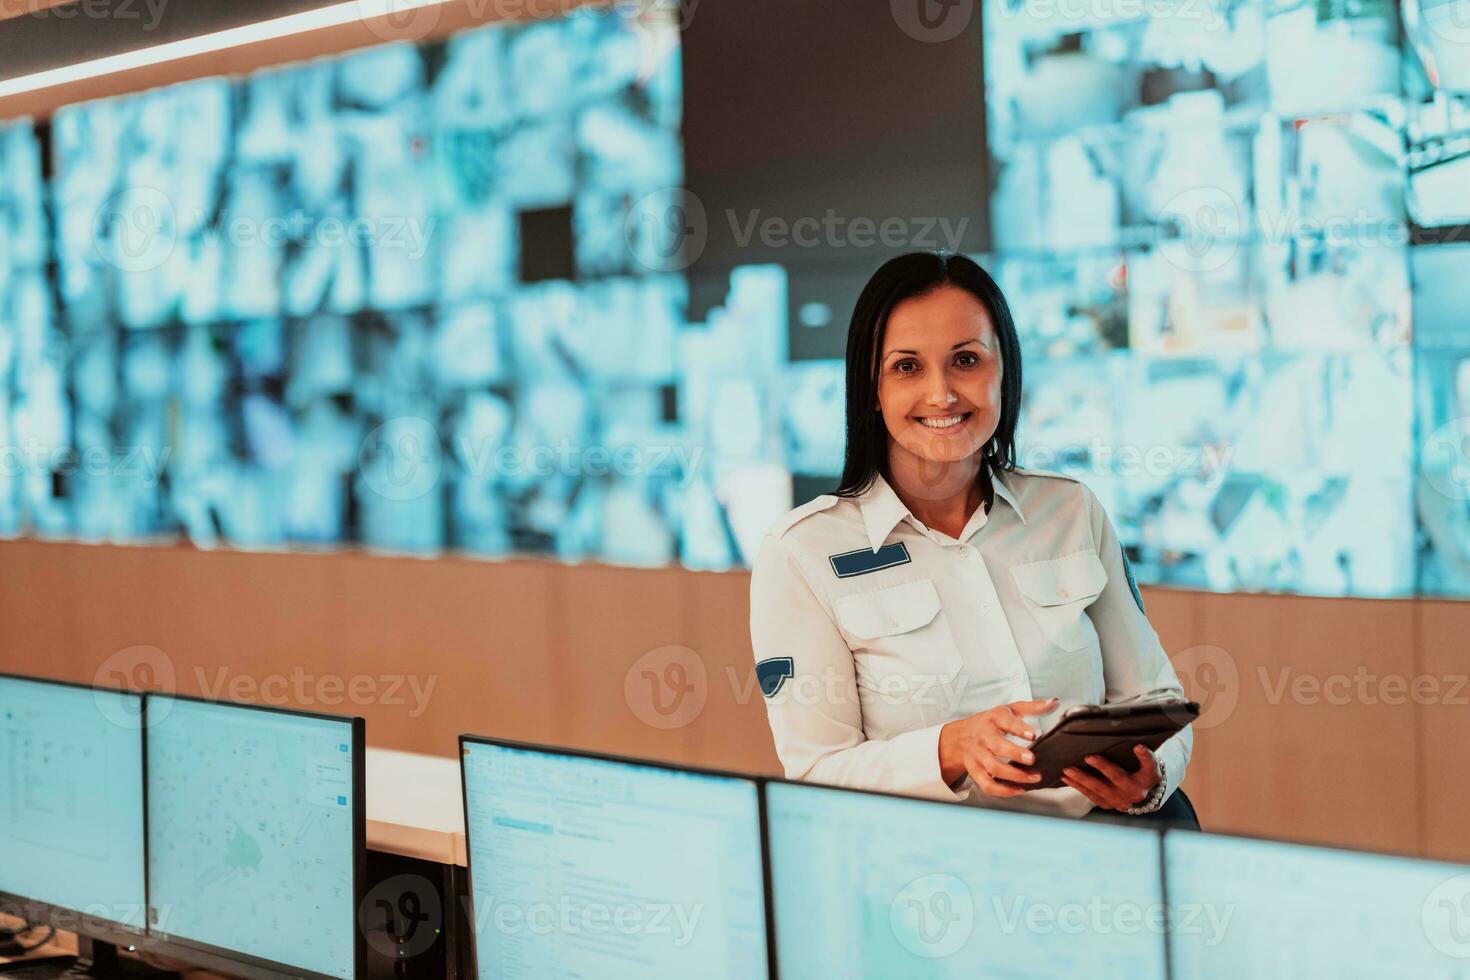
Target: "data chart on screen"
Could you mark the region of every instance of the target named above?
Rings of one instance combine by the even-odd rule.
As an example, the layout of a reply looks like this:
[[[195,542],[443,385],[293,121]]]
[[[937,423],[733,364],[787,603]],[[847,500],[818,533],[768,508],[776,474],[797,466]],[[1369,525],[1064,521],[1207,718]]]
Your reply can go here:
[[[0,676],[0,822],[4,828],[4,857],[0,861],[0,892],[25,900],[41,902],[134,929],[143,928],[145,901],[144,864],[142,698],[133,694]]]
[[[150,698],[148,744],[148,862],[150,878],[149,927],[165,938],[176,938],[329,976],[346,977],[353,975],[355,923],[354,736],[351,720],[312,717],[234,705]]]
[[[758,794],[754,781],[466,741],[463,756],[476,948],[481,980],[537,980],[548,977],[597,977],[603,980],[679,980],[696,976],[713,980],[749,980],[768,976]]]

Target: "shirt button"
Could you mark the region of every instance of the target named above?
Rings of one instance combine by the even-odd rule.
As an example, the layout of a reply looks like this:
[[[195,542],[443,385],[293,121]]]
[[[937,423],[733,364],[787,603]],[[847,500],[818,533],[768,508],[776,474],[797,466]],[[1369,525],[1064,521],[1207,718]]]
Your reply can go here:
[[[963,557],[970,557],[972,553],[972,549],[967,546],[962,546],[959,550],[960,555]]]
[[[1064,599],[1068,598],[1069,594],[1068,590],[1064,589],[1059,589],[1057,593],[1058,597]]]
[[[982,613],[987,613],[991,610],[991,606],[987,603],[983,603],[980,608]]]

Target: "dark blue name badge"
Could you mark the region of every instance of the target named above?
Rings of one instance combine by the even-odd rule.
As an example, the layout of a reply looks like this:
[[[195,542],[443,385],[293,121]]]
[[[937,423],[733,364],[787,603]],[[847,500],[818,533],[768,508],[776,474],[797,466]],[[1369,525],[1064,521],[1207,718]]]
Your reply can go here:
[[[876,552],[867,548],[828,557],[837,578],[844,578],[873,572],[911,562],[911,558],[904,543],[896,542],[879,548]]]

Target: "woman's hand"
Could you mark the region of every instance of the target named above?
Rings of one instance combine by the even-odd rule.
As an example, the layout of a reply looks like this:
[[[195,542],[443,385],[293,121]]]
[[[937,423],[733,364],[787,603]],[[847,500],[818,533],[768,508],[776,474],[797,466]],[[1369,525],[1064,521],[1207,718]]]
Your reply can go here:
[[[1075,767],[1069,767],[1063,771],[1063,781],[1081,793],[1099,807],[1117,810],[1124,810],[1141,802],[1149,796],[1160,780],[1155,758],[1149,749],[1140,744],[1134,746],[1134,752],[1141,764],[1136,772],[1129,774],[1106,758],[1094,755],[1086,757],[1085,761],[1101,773],[1104,778],[1090,775]]]
[[[1018,701],[996,707],[944,725],[940,732],[938,752],[942,779],[953,788],[967,773],[985,794],[1000,797],[1014,797],[1027,791],[1024,787],[1007,785],[997,780],[1004,779],[1023,784],[1039,781],[1040,774],[1013,764],[1030,765],[1035,759],[1027,747],[1007,738],[1007,732],[1034,741],[1035,732],[1022,716],[1043,714],[1059,703],[1054,699]]]

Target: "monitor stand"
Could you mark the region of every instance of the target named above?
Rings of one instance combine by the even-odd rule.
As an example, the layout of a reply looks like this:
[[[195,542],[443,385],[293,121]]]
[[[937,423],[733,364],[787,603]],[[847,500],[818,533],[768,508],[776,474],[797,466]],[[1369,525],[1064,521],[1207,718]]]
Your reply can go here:
[[[176,979],[179,975],[151,967],[137,959],[121,957],[115,944],[78,936],[78,955],[50,956],[18,960],[0,965],[0,980],[11,978],[18,980],[165,980]]]

